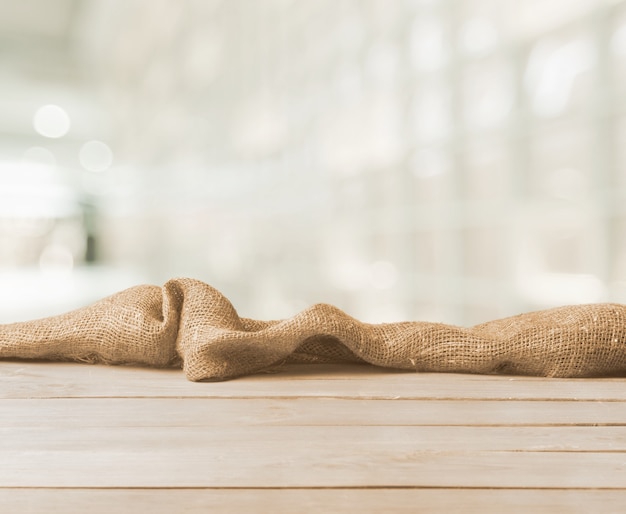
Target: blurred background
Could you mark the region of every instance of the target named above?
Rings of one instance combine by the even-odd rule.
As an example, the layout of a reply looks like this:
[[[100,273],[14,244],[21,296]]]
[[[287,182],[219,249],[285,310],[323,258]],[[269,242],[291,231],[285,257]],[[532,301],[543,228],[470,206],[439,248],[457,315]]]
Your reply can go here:
[[[243,317],[284,318],[315,302],[330,302],[361,319],[373,322],[418,319],[469,325],[516,313],[566,303],[626,300],[626,2],[601,0],[0,0],[0,322],[10,322],[66,311],[138,283],[161,283],[174,276],[191,276],[210,283],[227,295]]]

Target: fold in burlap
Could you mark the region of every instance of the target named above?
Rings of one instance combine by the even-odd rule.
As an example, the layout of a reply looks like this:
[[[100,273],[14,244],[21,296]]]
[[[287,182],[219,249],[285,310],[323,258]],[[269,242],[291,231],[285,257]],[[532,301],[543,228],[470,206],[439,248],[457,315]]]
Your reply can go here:
[[[0,325],[0,358],[68,360],[114,364],[137,364],[157,367],[182,366],[189,381],[221,380],[257,372],[284,361],[327,362],[365,362],[389,368],[436,372],[503,373],[558,377],[626,375],[626,306],[615,304],[576,305],[524,314],[465,328],[430,322],[405,322],[367,325],[324,303],[315,305],[288,319],[277,321],[259,321],[239,317],[231,303],[211,286],[193,279],[173,279],[162,287],[142,285],[117,293],[90,306],[61,315],[28,322]]]

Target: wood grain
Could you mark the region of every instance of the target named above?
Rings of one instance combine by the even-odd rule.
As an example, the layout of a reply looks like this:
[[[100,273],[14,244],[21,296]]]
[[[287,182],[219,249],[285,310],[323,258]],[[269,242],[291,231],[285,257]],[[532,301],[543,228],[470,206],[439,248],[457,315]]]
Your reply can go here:
[[[520,377],[433,373],[402,373],[361,366],[315,366],[321,373],[327,368],[331,378],[298,372],[307,370],[305,365],[290,365],[278,373],[249,376],[225,382],[193,383],[186,380],[180,370],[158,370],[142,368],[64,363],[0,362],[0,398],[58,398],[135,397],[276,398],[314,397],[323,398],[398,399],[457,399],[528,400],[532,399],[573,400],[626,401],[626,378],[592,379],[549,379],[533,377]],[[342,370],[346,370],[347,376],[342,376]]]
[[[50,514],[110,514],[134,514],[146,512],[153,514],[169,514],[181,512],[188,514],[205,514],[209,512],[230,513],[234,514],[278,512],[306,514],[310,513],[331,512],[335,514],[408,513],[428,512],[475,514],[494,513],[521,514],[553,514],[557,513],[584,514],[595,512],[621,514],[626,503],[626,492],[618,490],[562,490],[526,489],[265,489],[72,489],[0,489],[0,504],[6,512],[25,514],[45,513]]]
[[[363,444],[360,453],[343,451],[336,445],[323,447],[303,440],[298,445],[277,443],[264,450],[250,442],[239,441],[235,444],[215,448],[210,446],[201,448],[179,447],[166,451],[172,441],[162,440],[163,449],[142,447],[129,451],[122,445],[116,452],[113,446],[102,451],[79,444],[74,450],[56,450],[53,443],[48,451],[3,451],[0,484],[4,487],[95,487],[116,488],[139,487],[162,488],[174,487],[305,488],[333,487],[356,488],[433,487],[456,488],[626,488],[626,457],[623,453],[529,452],[408,451],[404,453],[398,452],[399,447],[376,448]]]
[[[539,401],[429,400],[365,400],[308,397],[279,399],[177,398],[75,398],[8,400],[0,400],[0,427],[41,427],[43,422],[50,427],[190,427],[258,425],[273,426],[392,426],[396,425],[433,426],[550,426],[573,425],[581,426],[626,425],[626,402],[572,401]]]
[[[319,454],[331,454],[336,451],[361,461],[377,454],[407,458],[423,453],[486,452],[601,452],[626,453],[626,430],[622,427],[512,427],[434,426],[229,426],[207,427],[139,427],[21,428],[19,432],[12,428],[0,428],[0,451],[2,455],[21,452],[42,455],[51,448],[56,452],[71,452],[78,449],[88,450],[91,456],[101,453],[126,453],[154,451],[155,456],[170,460],[175,452],[192,455],[206,453],[206,459],[222,454],[224,448],[239,446],[233,454],[245,450],[257,460],[273,461],[273,454],[287,453],[291,457],[299,456],[304,459]]]
[[[18,361],[0,362],[0,504],[2,512],[348,512],[624,512],[626,495],[626,378],[562,380],[527,377],[405,373],[364,366],[284,366],[270,373],[219,383],[192,383],[185,380],[182,371]]]

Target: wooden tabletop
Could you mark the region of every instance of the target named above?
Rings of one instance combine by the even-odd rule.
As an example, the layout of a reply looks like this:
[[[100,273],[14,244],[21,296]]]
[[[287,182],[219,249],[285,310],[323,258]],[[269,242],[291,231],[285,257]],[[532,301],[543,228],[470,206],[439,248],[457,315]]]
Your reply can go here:
[[[564,380],[521,377],[396,372],[367,366],[291,365],[263,374],[222,382],[188,383],[181,371],[3,360],[0,366],[0,512],[116,513],[241,512],[444,512],[483,513],[626,512],[626,378]]]

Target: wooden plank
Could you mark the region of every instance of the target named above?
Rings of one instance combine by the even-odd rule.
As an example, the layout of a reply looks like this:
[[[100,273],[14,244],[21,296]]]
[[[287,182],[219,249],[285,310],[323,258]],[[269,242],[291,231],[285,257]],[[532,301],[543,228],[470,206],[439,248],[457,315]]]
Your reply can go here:
[[[447,425],[498,426],[604,425],[626,425],[626,402],[566,401],[523,401],[443,400],[363,400],[324,398],[250,399],[174,398],[61,398],[53,399],[0,400],[0,427],[80,427],[194,427],[251,425],[308,426],[333,425],[340,426]]]
[[[259,458],[247,444],[213,451],[202,451],[188,448],[159,451],[155,448],[121,453],[99,451],[95,448],[70,451],[2,452],[1,487],[96,487],[112,488],[230,487],[253,488],[370,487],[513,488],[595,488],[626,489],[626,457],[621,453],[486,452],[476,453],[422,452],[406,455],[392,454],[379,450],[364,450],[361,455],[348,454],[337,449],[308,452],[300,448],[293,451],[274,446],[272,455],[267,458]],[[302,445],[311,444],[303,440]]]
[[[0,429],[0,487],[373,487],[405,486],[418,487],[485,487],[626,488],[626,432],[620,427],[264,427],[238,427],[106,428]]]
[[[315,451],[325,451],[331,453],[339,446],[342,452],[381,452],[392,460],[395,455],[416,455],[422,452],[472,452],[495,451],[562,452],[626,452],[626,430],[622,427],[545,427],[397,426],[225,426],[193,427],[180,426],[176,427],[136,427],[22,428],[0,428],[0,452],[18,452],[33,453],[49,451],[66,452],[85,450],[89,452],[142,453],[154,448],[155,452],[169,452],[171,447],[163,448],[163,441],[167,441],[178,451],[204,452],[209,456],[235,446],[245,448],[258,458],[272,460],[273,453],[298,450],[294,447],[307,443],[315,446]]]
[[[532,399],[626,401],[626,378],[590,379],[551,379],[530,377],[489,376],[477,375],[387,372],[356,366],[364,375],[342,375],[341,368],[354,370],[355,366],[319,366],[320,377],[324,377],[325,369],[335,379],[330,379],[298,375],[298,369],[307,368],[302,365],[291,366],[280,373],[249,376],[226,382],[198,383],[188,382],[180,370],[160,370],[119,366],[87,365],[72,363],[43,363],[5,361],[0,363],[0,398],[141,397],[277,398],[312,397],[377,399],[487,399],[528,400]]]
[[[437,489],[283,489],[279,490],[221,489],[164,490],[148,489],[0,489],[0,504],[5,512],[25,514],[82,514],[86,512],[94,514],[134,514],[147,511],[153,514],[169,514],[179,512],[198,514],[213,512],[238,514],[242,512],[307,513],[332,512],[338,514],[358,512],[362,514],[388,512],[401,513],[430,512],[477,514],[501,513],[514,514],[552,514],[556,513],[585,514],[592,512],[621,513],[626,503],[626,490],[601,490]]]
[[[358,367],[291,367],[279,374],[248,377],[225,383],[195,384],[186,381],[180,371],[67,364],[0,362],[0,382],[5,399],[0,402],[0,487],[434,487],[626,488],[626,437],[622,427],[546,426],[577,424],[623,424],[626,403],[620,398],[623,379],[585,380],[555,380],[531,378],[397,373]],[[607,403],[585,400],[603,398]]]

